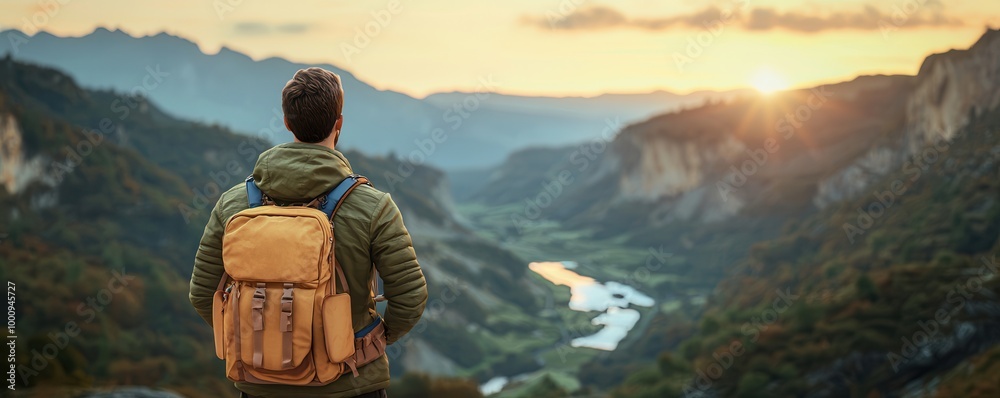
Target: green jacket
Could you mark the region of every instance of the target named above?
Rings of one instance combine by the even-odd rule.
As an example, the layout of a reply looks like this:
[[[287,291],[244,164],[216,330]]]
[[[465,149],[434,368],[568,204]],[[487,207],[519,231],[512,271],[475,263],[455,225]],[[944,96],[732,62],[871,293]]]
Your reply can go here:
[[[421,317],[427,298],[425,281],[399,210],[388,194],[368,186],[358,186],[346,199],[333,219],[337,228],[335,256],[344,269],[351,292],[353,326],[356,332],[374,321],[375,305],[370,295],[371,264],[375,265],[383,281],[384,293],[388,303],[384,316],[388,344],[392,344],[411,329]],[[254,178],[263,192],[278,202],[302,202],[322,195],[352,173],[351,165],[340,152],[319,145],[300,143],[288,143],[271,148],[260,155],[253,171]],[[190,301],[201,317],[211,325],[213,295],[224,271],[222,256],[222,240],[226,221],[237,212],[249,208],[245,184],[241,183],[222,194],[208,221],[196,255],[190,285]],[[384,357],[359,369],[358,378],[349,373],[327,386],[313,387],[236,383],[237,388],[251,395],[266,397],[349,397],[384,388],[389,384],[388,358]]]

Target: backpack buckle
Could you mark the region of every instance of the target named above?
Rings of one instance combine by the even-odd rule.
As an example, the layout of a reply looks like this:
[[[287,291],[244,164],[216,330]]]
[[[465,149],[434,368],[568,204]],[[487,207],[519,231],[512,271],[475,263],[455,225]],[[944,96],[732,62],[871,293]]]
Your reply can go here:
[[[265,298],[265,291],[266,283],[257,283],[256,288],[253,295],[251,307],[252,311],[251,315],[252,319],[253,330],[258,331],[263,330],[263,309]]]
[[[291,320],[293,305],[293,283],[283,283],[283,291],[281,299],[281,314],[280,318],[281,330],[283,332],[288,332],[292,331],[292,324]]]

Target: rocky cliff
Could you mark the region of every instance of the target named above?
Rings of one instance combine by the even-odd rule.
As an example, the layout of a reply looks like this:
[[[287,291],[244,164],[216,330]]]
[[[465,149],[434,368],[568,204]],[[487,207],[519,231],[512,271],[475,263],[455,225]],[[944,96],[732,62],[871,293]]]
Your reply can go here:
[[[849,164],[838,169],[831,170],[830,174],[819,182],[819,188],[813,202],[821,208],[833,203],[865,194],[872,182],[904,166],[908,160],[916,165],[922,162],[927,146],[941,140],[949,141],[975,117],[996,109],[1000,104],[1000,68],[1000,31],[990,29],[968,50],[954,50],[928,57],[919,70],[912,92],[900,101],[905,101],[904,120],[899,128],[898,138],[879,142]],[[928,151],[927,156],[935,155]]]
[[[1000,81],[1000,31],[990,30],[968,50],[956,50],[928,57],[917,76],[864,76],[848,82],[763,96],[747,96],[660,116],[626,127],[611,139],[586,142],[575,148],[525,151],[513,157],[494,174],[489,187],[519,187],[516,194],[480,196],[480,201],[513,203],[529,201],[540,192],[545,180],[527,185],[517,181],[517,174],[502,171],[522,169],[524,164],[539,164],[552,179],[563,169],[577,176],[544,215],[562,220],[631,217],[638,223],[648,224],[652,213],[652,220],[712,223],[746,215],[784,215],[790,210],[812,211],[869,193],[871,182],[899,169],[936,139],[950,139],[975,116],[1000,107],[1000,91],[994,89]],[[529,155],[559,159],[545,162],[524,160]]]
[[[16,193],[22,189],[27,182],[37,177],[39,172],[38,167],[32,167],[32,163],[41,163],[34,159],[26,162],[23,144],[22,133],[16,121],[12,115],[2,114],[0,118],[0,181],[8,193]]]

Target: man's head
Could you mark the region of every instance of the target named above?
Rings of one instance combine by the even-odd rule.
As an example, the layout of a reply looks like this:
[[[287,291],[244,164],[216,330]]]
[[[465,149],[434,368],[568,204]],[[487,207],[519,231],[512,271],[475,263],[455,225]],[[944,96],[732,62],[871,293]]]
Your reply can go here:
[[[331,134],[335,134],[332,143],[336,143],[338,139],[343,120],[342,114],[344,95],[340,77],[335,73],[316,67],[299,70],[285,86],[282,92],[282,108],[284,115],[286,127],[292,132],[298,141],[309,143],[319,143],[329,138]]]

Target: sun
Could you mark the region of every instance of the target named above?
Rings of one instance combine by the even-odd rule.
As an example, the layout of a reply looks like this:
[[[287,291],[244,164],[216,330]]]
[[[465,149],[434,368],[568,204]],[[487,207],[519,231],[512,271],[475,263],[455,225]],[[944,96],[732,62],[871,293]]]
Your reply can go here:
[[[787,81],[781,76],[771,69],[767,68],[760,68],[752,78],[751,83],[752,86],[761,93],[767,95],[779,91],[787,89],[788,85]]]

